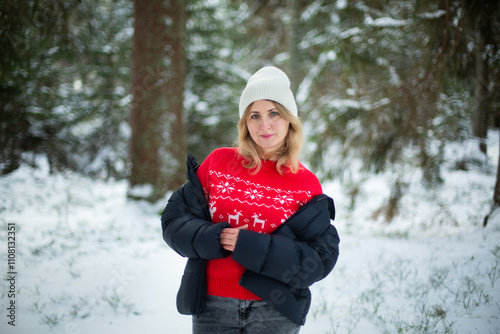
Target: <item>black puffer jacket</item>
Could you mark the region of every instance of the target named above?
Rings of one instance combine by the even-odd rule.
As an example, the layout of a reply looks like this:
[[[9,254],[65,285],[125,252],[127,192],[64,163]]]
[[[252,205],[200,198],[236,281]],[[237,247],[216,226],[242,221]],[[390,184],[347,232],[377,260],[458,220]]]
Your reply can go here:
[[[240,280],[239,284],[263,299],[285,316],[296,323],[303,325],[310,306],[311,296],[308,287],[327,276],[333,268],[339,255],[339,239],[336,229],[330,222],[335,213],[333,200],[324,194],[314,198],[289,218],[271,234],[264,234],[241,229],[233,255],[233,259],[241,264],[247,269]],[[207,260],[229,256],[232,252],[222,249],[219,239],[222,228],[231,227],[228,223],[211,223],[208,204],[200,183],[195,173],[199,166],[192,155],[188,155],[187,182],[171,195],[161,218],[164,241],[175,251],[188,259],[177,298],[177,309],[182,314],[199,314],[205,310],[206,285],[205,280],[205,266]]]

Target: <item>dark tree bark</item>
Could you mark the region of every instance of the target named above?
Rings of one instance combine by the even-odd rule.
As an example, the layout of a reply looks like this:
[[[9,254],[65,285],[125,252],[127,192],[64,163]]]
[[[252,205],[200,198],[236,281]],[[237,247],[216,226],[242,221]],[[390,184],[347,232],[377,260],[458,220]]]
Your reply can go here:
[[[494,204],[496,207],[500,207],[500,153],[499,156],[499,160],[497,166],[497,175],[493,198]],[[500,150],[500,145],[499,148]]]
[[[492,207],[490,212],[485,218],[483,222],[483,226],[486,226],[490,217],[496,209],[500,208],[500,153],[499,155],[499,159],[497,165],[497,174],[495,186],[494,190]],[[500,151],[500,147],[499,145],[499,149]]]
[[[472,128],[474,136],[480,139],[479,149],[486,154],[487,149],[485,140],[492,116],[496,119],[497,115],[491,115],[492,111],[494,107],[492,95],[494,88],[490,91],[490,83],[496,80],[494,68],[495,64],[495,56],[498,52],[499,38],[498,19],[499,21],[500,7],[499,2],[495,0],[485,0],[471,3],[470,19],[472,24],[475,48],[475,87],[474,94],[475,102],[472,120],[473,124]]]
[[[487,152],[487,148],[485,140],[487,135],[489,120],[489,107],[487,99],[488,97],[488,87],[489,81],[488,72],[489,72],[487,59],[484,55],[485,48],[486,46],[483,29],[479,29],[477,41],[477,49],[475,57],[476,66],[475,73],[476,80],[475,81],[475,88],[474,97],[475,103],[473,113],[473,135],[480,139],[479,149],[486,154]]]
[[[185,4],[183,0],[171,1],[156,0],[152,1],[135,0],[134,23],[132,78],[132,93],[133,97],[130,124],[132,131],[130,147],[131,171],[129,178],[131,189],[130,195],[134,196],[134,186],[151,185],[153,190],[147,197],[154,201],[163,196],[167,190],[176,188],[184,182],[184,162],[186,155],[186,139],[183,112],[183,97],[185,74],[184,30],[185,20]]]

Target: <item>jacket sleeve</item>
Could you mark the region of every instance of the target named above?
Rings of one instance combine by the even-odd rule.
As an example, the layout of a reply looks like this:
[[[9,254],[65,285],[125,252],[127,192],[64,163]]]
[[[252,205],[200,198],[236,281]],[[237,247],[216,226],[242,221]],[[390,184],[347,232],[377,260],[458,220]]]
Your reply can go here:
[[[339,236],[334,226],[330,224],[330,216],[327,210],[316,210],[311,218],[317,226],[322,226],[312,235],[299,234],[288,227],[281,228],[281,234],[263,234],[245,230],[240,231],[233,255],[233,259],[249,270],[282,282],[294,288],[302,289],[308,287],[327,276],[335,265],[339,254]]]
[[[220,241],[220,234],[222,229],[231,226],[227,223],[219,223],[215,224],[205,219],[200,201],[194,194],[195,191],[190,181],[179,188],[169,199],[161,217],[163,237],[167,244],[175,251],[184,257],[208,259],[208,260],[226,257],[230,255],[230,252],[222,248]]]

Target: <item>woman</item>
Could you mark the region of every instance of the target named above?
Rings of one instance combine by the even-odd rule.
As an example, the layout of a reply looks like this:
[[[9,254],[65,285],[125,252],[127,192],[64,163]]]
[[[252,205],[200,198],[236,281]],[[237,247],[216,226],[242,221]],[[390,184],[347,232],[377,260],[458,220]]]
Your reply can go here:
[[[187,182],[171,196],[162,215],[163,237],[169,246],[188,260],[177,297],[177,306],[180,313],[193,315],[193,333],[299,333],[300,326],[304,324],[311,300],[309,286],[328,275],[337,261],[339,238],[336,230],[330,222],[334,217],[333,200],[324,194],[317,178],[298,161],[302,140],[302,127],[288,77],[276,67],[263,67],[250,78],[241,96],[239,106],[239,144],[237,148],[222,148],[214,150],[200,166],[192,156],[188,156]]]

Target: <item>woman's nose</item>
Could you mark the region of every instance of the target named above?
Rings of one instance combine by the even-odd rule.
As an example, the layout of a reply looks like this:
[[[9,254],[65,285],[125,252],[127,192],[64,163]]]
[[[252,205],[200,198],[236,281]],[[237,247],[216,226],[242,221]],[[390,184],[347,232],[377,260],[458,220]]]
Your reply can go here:
[[[271,124],[271,120],[265,117],[262,118],[262,122],[261,126],[263,129],[267,129],[270,128]]]

